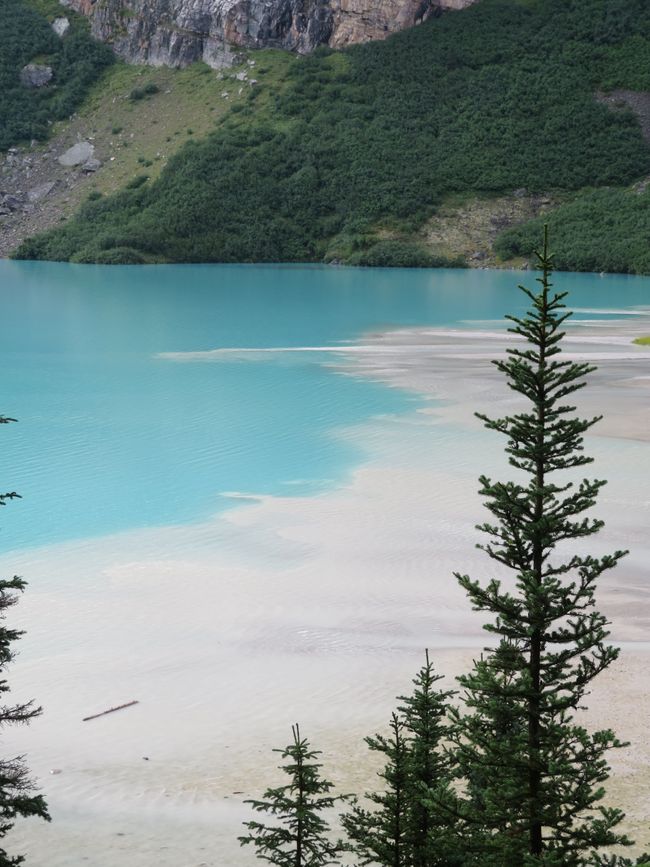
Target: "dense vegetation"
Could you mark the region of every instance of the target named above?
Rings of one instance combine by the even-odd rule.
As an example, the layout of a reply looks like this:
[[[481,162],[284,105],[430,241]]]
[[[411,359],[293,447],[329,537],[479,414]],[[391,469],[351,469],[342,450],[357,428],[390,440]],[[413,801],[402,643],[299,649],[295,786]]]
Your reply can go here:
[[[618,189],[601,189],[587,192],[542,218],[550,226],[555,242],[555,265],[563,270],[599,272],[626,272],[642,274],[650,273],[650,191],[640,192]],[[506,231],[497,239],[496,250],[502,258],[532,255],[540,235],[543,220],[539,219]]]
[[[390,264],[394,252],[407,264],[433,264],[419,248],[387,247],[385,241],[411,238],[445,195],[460,191],[503,192],[525,187],[532,191],[626,184],[650,170],[650,153],[631,112],[613,112],[593,98],[595,90],[618,87],[650,88],[650,65],[640,61],[650,56],[650,6],[643,0],[485,0],[461,13],[449,14],[385,41],[355,47],[341,54],[324,50],[292,62],[285,86],[268,98],[261,69],[246,106],[237,106],[209,139],[188,144],[156,181],[88,205],[68,225],[22,245],[19,257],[106,262],[133,261],[300,261],[338,260]]]
[[[51,4],[21,0],[2,0],[0,7],[0,143],[0,151],[26,140],[46,138],[51,121],[68,117],[79,105],[93,82],[97,79],[103,68],[112,62],[113,56],[108,48],[90,38],[86,22],[80,17],[58,7],[58,15],[65,13],[72,25],[63,39],[57,36],[52,29],[48,19],[53,16],[42,14]],[[25,65],[35,60],[51,67],[53,71],[52,83],[40,88],[27,88],[20,83],[20,72]]]

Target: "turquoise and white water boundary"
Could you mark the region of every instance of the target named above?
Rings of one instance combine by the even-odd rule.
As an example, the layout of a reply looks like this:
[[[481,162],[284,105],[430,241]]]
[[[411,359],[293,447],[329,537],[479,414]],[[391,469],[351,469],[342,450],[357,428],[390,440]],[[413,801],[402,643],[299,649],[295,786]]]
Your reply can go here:
[[[11,674],[15,698],[36,697],[46,711],[32,726],[5,735],[5,748],[26,754],[53,809],[54,823],[20,822],[9,844],[35,864],[109,867],[121,858],[133,865],[253,865],[253,853],[239,848],[235,839],[246,810],[242,802],[276,780],[273,747],[285,744],[296,719],[324,756],[328,773],[347,792],[372,786],[374,771],[362,738],[382,727],[429,646],[440,671],[452,676],[465,668],[483,644],[479,618],[471,613],[452,576],[458,570],[482,577],[492,574],[484,556],[474,548],[483,510],[476,492],[479,473],[504,473],[499,437],[483,430],[471,414],[476,409],[502,414],[514,405],[488,360],[504,350],[503,331],[492,304],[466,296],[461,315],[441,314],[433,300],[462,287],[463,272],[421,275],[432,311],[399,313],[392,280],[409,296],[408,275],[362,272],[373,291],[346,287],[359,303],[390,293],[395,309],[370,312],[369,328],[342,343],[299,334],[269,347],[260,339],[213,341],[175,337],[170,317],[154,341],[150,317],[146,351],[124,368],[132,345],[102,349],[103,359],[86,366],[89,394],[114,395],[129,377],[109,378],[116,368],[149,371],[131,375],[131,406],[161,399],[161,418],[173,419],[169,445],[187,448],[182,426],[200,424],[178,408],[179,395],[203,399],[225,374],[236,373],[229,424],[234,425],[251,381],[264,377],[257,395],[263,409],[273,404],[284,375],[301,428],[282,454],[328,443],[337,458],[321,474],[282,471],[280,484],[261,491],[253,482],[222,487],[200,515],[182,512],[195,490],[184,491],[181,471],[166,482],[180,512],[157,524],[150,513],[123,506],[131,526],[81,535],[52,533],[41,545],[9,545],[0,567],[28,578],[30,587],[11,617],[28,631]],[[593,724],[611,724],[634,741],[634,751],[617,758],[614,792],[639,828],[650,796],[650,754],[638,730],[650,710],[647,685],[649,454],[647,423],[650,352],[630,345],[633,334],[650,332],[644,300],[650,283],[623,282],[634,287],[631,303],[583,304],[569,352],[600,363],[580,409],[609,416],[587,445],[597,460],[592,474],[610,479],[596,511],[608,524],[590,551],[631,548],[630,557],[602,583],[600,599],[625,650],[620,666],[603,678],[590,703]],[[94,313],[85,311],[86,335],[70,332],[85,345],[75,358],[93,358],[99,346],[96,317],[115,305],[114,319],[124,324],[129,317],[102,283]],[[61,390],[78,367],[59,358],[60,337],[44,336],[39,373],[53,366],[52,379]],[[86,510],[94,507],[80,479],[75,491],[62,474],[58,496],[65,506],[83,495]],[[134,698],[139,705],[85,724],[82,717]],[[131,475],[120,464],[137,465],[123,449],[112,449],[111,465],[122,481]],[[152,445],[147,479],[171,466]],[[349,388],[354,412],[342,419],[335,394]],[[23,435],[26,413],[12,410],[13,389],[3,411],[22,417],[10,436]],[[95,419],[72,449],[85,451],[99,425]],[[146,429],[130,426],[140,456],[146,453]],[[321,439],[303,419],[321,408]],[[98,501],[108,496],[98,474],[88,483]],[[56,394],[52,394],[42,427],[56,422]],[[211,465],[209,451],[197,454],[199,476]],[[35,468],[31,500],[46,486]],[[219,417],[216,402],[201,419],[209,426]],[[18,461],[12,487],[31,464]],[[190,290],[185,302],[207,311]],[[499,304],[519,297],[504,288]],[[20,366],[18,334],[11,363]],[[523,275],[498,275],[511,286]],[[200,393],[188,386],[190,376],[201,381]],[[31,309],[41,315],[34,289]],[[153,285],[148,310],[155,313]]]

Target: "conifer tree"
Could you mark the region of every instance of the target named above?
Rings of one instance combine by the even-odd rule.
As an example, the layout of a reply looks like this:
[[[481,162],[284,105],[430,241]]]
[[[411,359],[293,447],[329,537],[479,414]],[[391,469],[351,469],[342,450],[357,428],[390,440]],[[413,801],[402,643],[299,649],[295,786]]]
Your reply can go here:
[[[334,806],[341,798],[328,795],[334,785],[320,777],[320,765],[315,760],[321,753],[310,748],[309,742],[301,737],[298,724],[292,726],[293,742],[284,748],[275,750],[289,763],[279,766],[290,778],[288,785],[266,790],[262,800],[245,800],[256,811],[268,814],[276,820],[276,824],[268,825],[255,821],[244,823],[251,833],[238,838],[242,845],[253,844],[257,851],[257,858],[282,867],[325,867],[332,864],[342,848],[328,839],[329,826],[320,814]]]
[[[604,522],[587,516],[605,482],[600,480],[571,481],[571,473],[592,461],[583,451],[583,436],[600,418],[579,419],[565,400],[584,386],[584,378],[595,369],[590,365],[561,359],[562,326],[568,316],[564,292],[553,292],[551,280],[552,265],[546,231],[543,249],[538,255],[541,272],[539,293],[520,287],[532,304],[523,318],[509,317],[512,332],[525,342],[508,350],[507,359],[494,362],[510,388],[526,402],[518,413],[495,420],[479,414],[486,427],[507,437],[506,451],[517,481],[500,482],[481,476],[481,492],[494,519],[479,526],[489,539],[481,547],[494,562],[514,576],[511,588],[496,577],[484,585],[462,574],[456,576],[476,609],[492,615],[485,627],[494,637],[496,645],[476,662],[471,673],[460,679],[468,713],[459,716],[456,755],[460,776],[467,782],[467,796],[459,806],[465,818],[465,843],[477,856],[466,863],[515,867],[576,867],[596,862],[599,847],[630,843],[615,830],[623,813],[601,805],[608,772],[606,751],[621,745],[612,731],[587,732],[574,718],[593,679],[616,659],[619,651],[607,644],[607,619],[595,609],[595,584],[601,574],[615,566],[625,552],[619,551],[599,558],[584,553],[584,541],[600,530]],[[570,542],[578,543],[571,554]]]
[[[4,837],[12,827],[17,816],[27,817],[36,816],[50,821],[44,797],[34,794],[34,786],[21,756],[8,759],[0,759],[0,838]],[[8,666],[14,657],[12,645],[23,633],[5,626],[6,612],[17,602],[19,593],[25,589],[26,582],[15,575],[11,580],[0,579],[0,695],[4,696],[10,689],[4,675]],[[32,701],[12,705],[0,704],[0,728],[7,725],[28,723],[42,712]],[[0,867],[14,867],[24,862],[24,857],[20,855],[11,856],[0,847]],[[8,501],[20,497],[15,491],[0,495],[0,505],[4,506]],[[12,422],[12,418],[0,416],[0,424]]]
[[[408,739],[406,836],[411,864],[415,867],[450,867],[458,862],[450,840],[453,820],[443,806],[450,797],[449,787],[451,776],[449,753],[443,749],[443,743],[449,734],[447,718],[450,698],[454,695],[453,691],[436,689],[436,685],[443,677],[434,673],[428,650],[425,650],[425,663],[413,681],[414,689],[410,696],[399,696],[398,700],[402,702],[398,709],[404,722]]]
[[[449,758],[442,745],[448,733],[446,721],[449,699],[454,692],[435,689],[442,677],[435,674],[427,650],[425,664],[414,679],[412,695],[397,697],[402,703],[391,717],[389,738],[379,735],[365,739],[371,750],[383,753],[386,757],[386,765],[379,775],[384,782],[383,791],[365,796],[379,809],[367,809],[356,806],[348,815],[342,817],[342,823],[352,843],[351,849],[362,858],[361,864],[377,864],[388,867],[450,867],[460,863],[451,831],[453,824],[447,804],[451,796],[449,785],[451,777]]]
[[[380,734],[365,739],[370,750],[382,753],[386,758],[386,763],[379,776],[385,783],[383,791],[367,794],[367,799],[375,805],[377,809],[369,810],[355,805],[351,812],[341,817],[342,824],[351,842],[350,849],[359,856],[361,865],[376,864],[386,867],[411,867],[412,863],[407,839],[408,781],[409,750],[404,730],[405,722],[394,711],[390,723],[390,735],[386,737]]]

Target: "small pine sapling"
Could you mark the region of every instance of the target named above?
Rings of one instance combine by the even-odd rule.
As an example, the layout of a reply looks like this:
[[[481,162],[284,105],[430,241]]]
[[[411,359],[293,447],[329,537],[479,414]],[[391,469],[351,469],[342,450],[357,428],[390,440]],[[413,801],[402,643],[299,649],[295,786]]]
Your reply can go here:
[[[368,809],[357,806],[341,819],[350,841],[350,847],[361,860],[361,864],[376,864],[388,867],[451,867],[459,863],[457,843],[452,832],[455,820],[450,782],[452,775],[449,756],[443,743],[448,734],[446,721],[449,701],[454,692],[435,689],[441,676],[435,674],[427,650],[426,661],[413,681],[414,689],[411,695],[397,697],[401,704],[391,718],[389,737],[378,735],[366,739],[369,749],[385,754],[386,763],[379,776],[384,782],[383,791],[366,794],[366,798],[376,808]]]
[[[246,800],[255,811],[268,814],[276,821],[271,826],[254,820],[244,823],[251,833],[238,838],[241,845],[254,844],[258,858],[280,867],[323,867],[334,864],[341,849],[339,843],[332,843],[328,836],[329,826],[321,814],[330,809],[345,796],[332,796],[328,794],[334,785],[320,777],[321,764],[315,761],[322,752],[311,749],[309,742],[301,737],[298,724],[292,726],[293,742],[283,749],[276,749],[288,762],[278,767],[291,778],[287,785],[266,790],[262,800]]]
[[[450,733],[448,722],[449,702],[455,691],[436,689],[436,684],[443,679],[442,675],[436,675],[427,650],[425,650],[425,663],[413,681],[414,689],[410,696],[399,696],[398,700],[402,702],[398,710],[404,722],[408,741],[407,782],[407,839],[411,864],[415,867],[451,867],[459,862],[452,839],[452,831],[455,823],[453,810],[448,809],[453,797],[450,787],[452,775],[450,756],[443,746]]]

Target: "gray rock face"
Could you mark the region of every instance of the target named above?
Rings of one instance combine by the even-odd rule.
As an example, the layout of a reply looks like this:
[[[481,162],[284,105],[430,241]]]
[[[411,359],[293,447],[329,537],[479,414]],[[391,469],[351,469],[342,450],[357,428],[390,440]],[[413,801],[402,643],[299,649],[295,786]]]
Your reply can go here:
[[[0,202],[6,212],[10,213],[23,209],[26,202],[27,198],[23,192],[19,191],[13,194],[0,194]]]
[[[82,165],[94,158],[94,146],[90,143],[85,141],[79,142],[70,148],[58,157],[58,161],[62,166],[71,167]]]
[[[29,88],[39,88],[47,85],[53,79],[53,72],[52,68],[48,66],[30,63],[25,66],[21,71],[20,76],[20,80],[22,85]]]
[[[394,32],[417,24],[443,9],[460,9],[477,0],[60,0],[91,18],[93,36],[112,44],[117,54],[132,62],[159,65],[185,66],[200,59],[217,68],[231,64],[237,57],[237,49],[272,47],[307,53],[322,44],[338,47],[354,43],[384,38]]]
[[[61,17],[55,19],[52,23],[52,28],[55,33],[61,38],[65,36],[68,31],[70,27],[70,21],[65,17]]]
[[[50,194],[56,185],[56,181],[48,181],[29,191],[27,195],[29,202],[34,203],[40,201]]]

